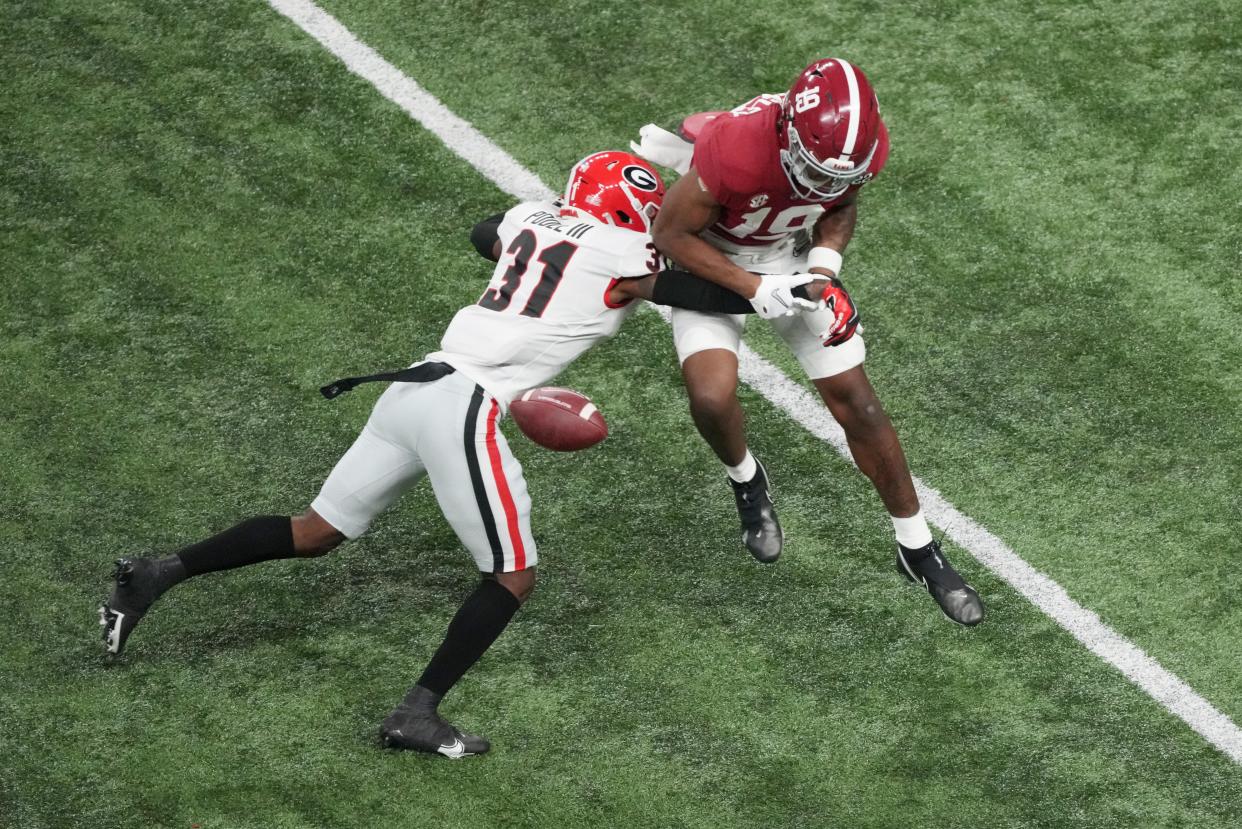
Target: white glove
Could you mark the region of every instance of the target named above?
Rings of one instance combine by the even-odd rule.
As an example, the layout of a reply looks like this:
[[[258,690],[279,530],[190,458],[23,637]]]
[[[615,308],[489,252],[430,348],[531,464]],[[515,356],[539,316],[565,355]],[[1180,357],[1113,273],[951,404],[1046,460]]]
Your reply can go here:
[[[819,303],[794,296],[792,292],[794,288],[823,278],[814,274],[792,274],[788,275],[760,275],[760,284],[750,301],[756,312],[761,318],[770,319],[786,316],[791,316],[803,310],[815,310],[819,308]]]
[[[641,128],[639,142],[630,142],[632,151],[644,159],[675,170],[683,176],[691,167],[693,144],[677,135],[654,124],[647,124]]]

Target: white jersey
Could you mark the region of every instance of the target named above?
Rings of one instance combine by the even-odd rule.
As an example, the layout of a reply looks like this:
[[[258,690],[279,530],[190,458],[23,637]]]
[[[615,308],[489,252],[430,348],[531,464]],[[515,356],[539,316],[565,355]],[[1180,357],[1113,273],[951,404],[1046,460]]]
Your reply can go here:
[[[440,351],[427,355],[427,359],[449,363],[505,404],[529,388],[545,385],[599,340],[613,336],[632,309],[632,303],[609,304],[607,294],[617,279],[656,273],[661,268],[650,235],[609,225],[583,215],[560,216],[561,208],[550,202],[526,202],[509,209],[497,230],[503,251],[487,289],[477,303],[459,310],[444,333]]]

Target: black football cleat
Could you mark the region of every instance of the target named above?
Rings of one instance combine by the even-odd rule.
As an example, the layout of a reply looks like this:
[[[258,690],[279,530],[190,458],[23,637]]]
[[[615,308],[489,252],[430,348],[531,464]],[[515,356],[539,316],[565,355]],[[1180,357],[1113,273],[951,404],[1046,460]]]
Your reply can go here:
[[[742,540],[754,558],[763,563],[770,563],[777,560],[783,548],[783,531],[776,516],[765,468],[758,462],[756,473],[749,482],[741,483],[728,479],[734,492],[742,529]]]
[[[129,636],[152,604],[167,590],[185,578],[184,568],[174,555],[163,559],[131,558],[118,559],[113,574],[115,585],[107,602],[99,608],[100,624],[103,628],[103,637],[108,653],[120,655]]]
[[[964,581],[944,556],[938,541],[933,540],[930,544],[918,549],[911,549],[898,544],[896,563],[898,572],[914,583],[923,585],[933,597],[947,618],[965,626],[975,626],[984,619],[984,607],[976,591]]]
[[[460,759],[464,757],[486,753],[490,748],[490,742],[482,737],[463,732],[453,726],[435,711],[411,711],[403,705],[394,710],[382,723],[380,738],[386,748],[415,751],[442,755],[451,759]]]

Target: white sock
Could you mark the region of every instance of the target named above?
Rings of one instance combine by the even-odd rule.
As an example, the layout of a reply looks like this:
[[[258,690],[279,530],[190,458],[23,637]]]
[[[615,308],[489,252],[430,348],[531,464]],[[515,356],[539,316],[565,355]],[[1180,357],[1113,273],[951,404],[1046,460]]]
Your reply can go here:
[[[893,524],[897,540],[902,546],[911,549],[917,549],[932,543],[933,537],[921,509],[912,516],[902,518],[900,517],[890,516]]]
[[[734,466],[726,465],[726,469],[729,476],[733,481],[740,483],[745,483],[753,479],[758,469],[757,463],[751,452],[747,450],[746,455],[738,465]]]

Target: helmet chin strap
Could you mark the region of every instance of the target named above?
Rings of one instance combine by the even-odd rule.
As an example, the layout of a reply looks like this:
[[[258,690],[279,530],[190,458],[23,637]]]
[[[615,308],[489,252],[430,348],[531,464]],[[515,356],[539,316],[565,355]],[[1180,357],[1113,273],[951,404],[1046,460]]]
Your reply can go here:
[[[789,154],[787,150],[781,150],[781,166],[794,193],[800,198],[811,201],[827,201],[837,197],[847,190],[850,185],[849,181],[840,181],[828,192],[821,191],[800,179],[793,170],[793,166],[787,161]]]
[[[836,198],[845,192],[849,188],[849,183],[842,183],[830,191],[821,191],[802,182],[803,191],[799,195],[806,200],[815,201],[827,201]]]

